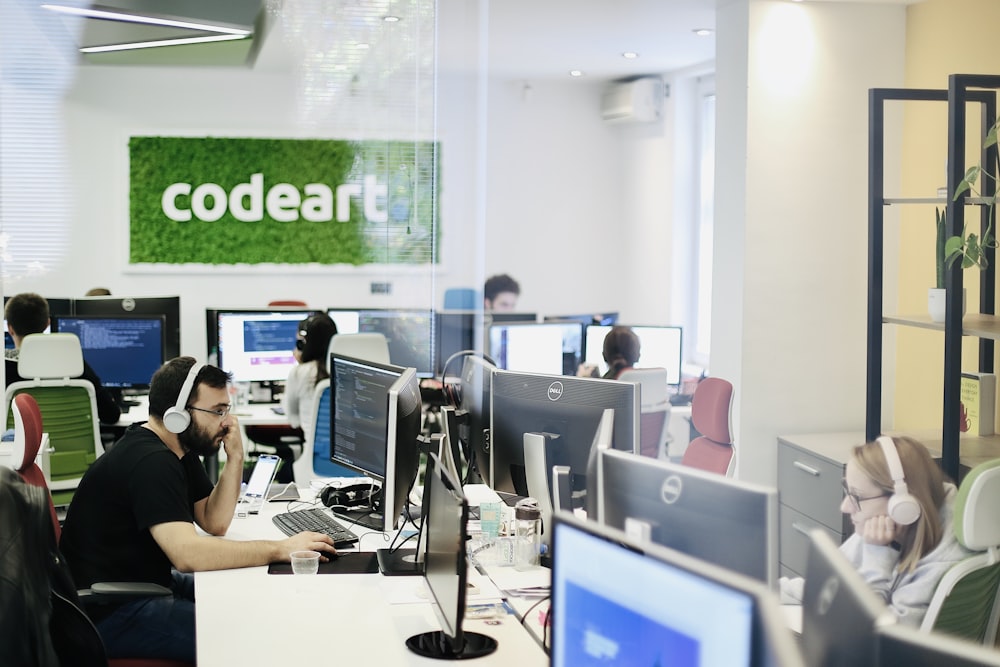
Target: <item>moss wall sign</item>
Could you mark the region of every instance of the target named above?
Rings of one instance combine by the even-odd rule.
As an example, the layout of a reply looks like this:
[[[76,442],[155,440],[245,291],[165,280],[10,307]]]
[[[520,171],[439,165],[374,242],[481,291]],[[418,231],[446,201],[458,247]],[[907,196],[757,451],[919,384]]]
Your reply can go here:
[[[426,264],[438,261],[438,145],[432,142],[361,141],[242,138],[134,137],[130,138],[130,264],[210,264],[214,265],[263,264]]]

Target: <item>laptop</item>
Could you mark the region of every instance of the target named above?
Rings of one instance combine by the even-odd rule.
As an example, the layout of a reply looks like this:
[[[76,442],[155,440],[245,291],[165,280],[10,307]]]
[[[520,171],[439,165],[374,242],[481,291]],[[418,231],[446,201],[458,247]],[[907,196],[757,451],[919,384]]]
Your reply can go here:
[[[238,511],[240,513],[258,514],[267,496],[268,489],[275,476],[281,460],[277,455],[261,454],[257,459],[249,480],[245,486]]]

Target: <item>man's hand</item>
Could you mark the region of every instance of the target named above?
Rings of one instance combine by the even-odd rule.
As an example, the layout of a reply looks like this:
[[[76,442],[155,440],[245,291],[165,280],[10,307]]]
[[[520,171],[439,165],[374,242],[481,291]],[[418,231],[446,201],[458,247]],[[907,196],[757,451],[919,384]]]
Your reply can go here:
[[[306,531],[292,536],[283,541],[286,546],[281,558],[282,562],[289,562],[291,553],[295,551],[307,550],[318,551],[321,555],[320,560],[325,563],[329,560],[328,556],[335,556],[337,552],[333,545],[333,539],[327,535],[319,533]]]

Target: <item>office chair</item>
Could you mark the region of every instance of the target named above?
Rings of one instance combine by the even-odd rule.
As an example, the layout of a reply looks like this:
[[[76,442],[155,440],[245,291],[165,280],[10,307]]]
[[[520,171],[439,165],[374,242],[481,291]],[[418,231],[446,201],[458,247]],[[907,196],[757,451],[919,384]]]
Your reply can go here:
[[[667,393],[667,370],[663,368],[631,368],[622,372],[617,379],[620,381],[636,383],[640,386],[640,418],[639,453],[649,457],[666,459],[669,440],[669,422],[671,405]]]
[[[56,506],[68,504],[79,481],[90,465],[104,450],[100,435],[95,389],[90,382],[79,378],[83,371],[83,358],[79,339],[74,334],[64,333],[28,335],[23,339],[19,354],[18,372],[25,380],[12,383],[6,389],[5,400],[9,405],[17,394],[28,393],[35,398],[49,438],[50,451],[47,481]],[[8,419],[8,428],[12,426],[13,414]]]
[[[733,384],[720,378],[707,377],[700,382],[692,398],[691,411],[691,420],[694,427],[701,435],[692,440],[685,451],[681,461],[682,464],[727,476],[732,476],[734,449],[732,440],[731,413],[733,394]]]
[[[472,288],[450,288],[445,290],[443,309],[448,310],[475,310],[481,308],[483,303],[478,291]]]
[[[363,360],[391,364],[387,340],[383,334],[370,332],[365,333],[337,334],[332,337],[329,348],[329,354],[335,353]]]
[[[955,564],[947,571],[938,584],[921,625],[921,630],[947,633],[989,646],[994,644],[1000,619],[1000,518],[996,510],[1000,505],[1000,458],[977,465],[963,479],[956,498],[953,529],[957,540],[967,548],[978,552]]]
[[[358,473],[330,461],[331,434],[330,429],[330,411],[331,399],[330,380],[327,378],[318,382],[315,388],[314,399],[313,428],[311,432],[305,434],[301,454],[295,461],[293,467],[295,482],[302,487],[315,477],[356,477]]]
[[[303,308],[307,307],[307,303],[305,301],[297,300],[274,300],[267,303],[268,307],[296,307]]]
[[[15,396],[12,405],[15,432],[12,456],[16,471],[24,482],[48,490],[44,473],[36,461],[43,444],[44,436],[41,415],[36,401],[30,394],[25,393]],[[47,493],[48,504],[56,541],[61,537],[61,528],[51,495]]]

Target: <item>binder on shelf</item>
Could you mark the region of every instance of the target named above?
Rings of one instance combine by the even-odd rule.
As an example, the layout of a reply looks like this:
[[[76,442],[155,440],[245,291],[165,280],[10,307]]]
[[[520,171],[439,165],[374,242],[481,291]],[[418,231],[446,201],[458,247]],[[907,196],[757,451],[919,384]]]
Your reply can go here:
[[[960,389],[962,410],[960,430],[964,433],[981,436],[990,435],[995,432],[996,398],[996,375],[991,373],[982,373],[962,372]]]

